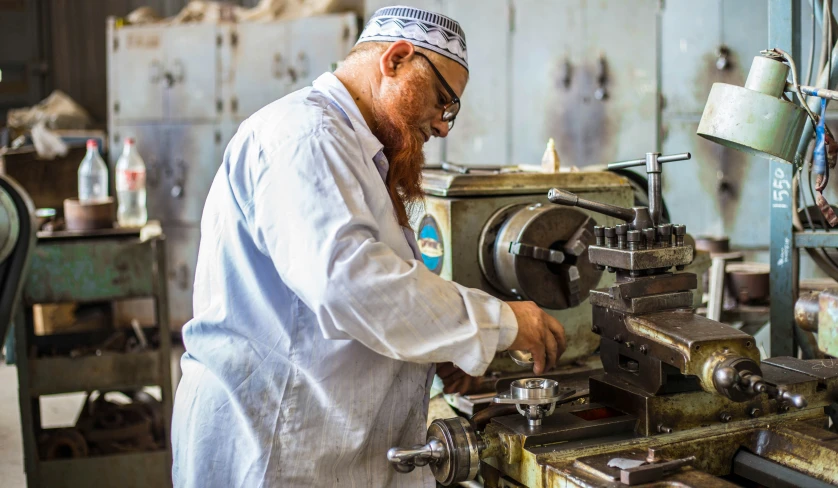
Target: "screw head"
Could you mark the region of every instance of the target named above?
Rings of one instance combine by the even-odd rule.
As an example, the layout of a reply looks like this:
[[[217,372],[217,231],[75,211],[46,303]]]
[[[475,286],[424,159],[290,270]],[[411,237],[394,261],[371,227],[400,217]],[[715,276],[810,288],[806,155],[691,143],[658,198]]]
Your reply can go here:
[[[634,347],[634,343],[630,341],[626,341],[625,344],[625,345],[627,348],[632,349]]]
[[[627,232],[627,241],[630,242],[640,242],[641,238],[641,232],[636,230],[632,230]]]
[[[686,226],[684,225],[674,225],[673,228],[674,234],[677,236],[684,236],[686,233]]]
[[[724,412],[720,414],[720,421],[724,423],[725,423],[729,422],[732,418],[732,417],[729,413],[725,412]]]
[[[750,409],[749,414],[752,417],[759,417],[761,414],[761,410],[758,408],[755,407]]]
[[[629,226],[626,224],[617,224],[615,230],[617,235],[625,235],[628,231],[629,233]]]
[[[647,346],[645,345],[641,345],[639,348],[639,352],[640,352],[643,354],[647,354],[648,350]]]

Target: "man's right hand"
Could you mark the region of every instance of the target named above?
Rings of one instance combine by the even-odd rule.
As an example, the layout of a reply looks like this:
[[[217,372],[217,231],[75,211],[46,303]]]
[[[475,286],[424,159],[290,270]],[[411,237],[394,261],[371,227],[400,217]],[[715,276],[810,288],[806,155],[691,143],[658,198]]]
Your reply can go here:
[[[533,302],[506,302],[511,308],[518,322],[518,332],[515,339],[508,349],[527,351],[531,353],[534,361],[534,367],[533,372],[538,375],[555,366],[558,359],[566,349],[566,342],[564,328],[558,321],[546,313]]]

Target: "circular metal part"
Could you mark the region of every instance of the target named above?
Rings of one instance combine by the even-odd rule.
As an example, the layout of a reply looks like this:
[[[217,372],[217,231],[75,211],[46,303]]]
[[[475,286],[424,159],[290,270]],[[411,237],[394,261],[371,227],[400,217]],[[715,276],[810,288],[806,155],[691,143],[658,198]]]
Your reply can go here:
[[[721,83],[714,83],[709,94],[697,131],[699,136],[725,146],[750,154],[780,161],[792,162],[807,119],[805,111],[793,103],[781,99],[777,97],[742,87]]]
[[[489,219],[480,237],[479,259],[482,271],[487,280],[504,295],[533,301],[543,308],[561,310],[575,306],[587,299],[590,290],[596,286],[602,274],[588,259],[587,247],[594,244],[594,220],[578,210],[562,207],[535,204],[510,206],[501,209]]]
[[[6,191],[0,190],[0,262],[5,261],[11,253],[17,242],[20,233],[19,216],[14,203],[11,197]]]
[[[820,309],[819,302],[820,292],[806,292],[801,294],[795,303],[794,310],[794,317],[796,325],[802,329],[807,331],[814,332],[818,332],[818,317]]]
[[[743,263],[731,263],[726,266],[726,272],[730,278],[731,290],[739,302],[743,304],[752,304],[761,303],[767,300],[770,295],[770,266],[764,263],[748,262]]]
[[[534,362],[532,354],[526,351],[518,350],[509,350],[508,354],[513,361],[520,366],[532,366]]]
[[[479,466],[479,446],[477,436],[467,420],[461,417],[456,417],[447,419],[437,419],[429,426],[426,438],[430,441],[434,439],[442,443],[444,452],[440,458],[430,463],[430,468],[437,481],[444,486],[450,486],[457,483],[474,479],[477,474]]]
[[[713,384],[717,392],[735,402],[744,402],[756,396],[759,392],[751,391],[752,389],[744,385],[749,382],[745,377],[752,376],[762,377],[762,373],[758,364],[753,359],[737,356],[725,360],[716,366],[713,371]]]
[[[83,458],[88,456],[88,446],[86,441],[82,434],[75,428],[55,429],[39,439],[40,460],[73,459]]]
[[[753,60],[749,73],[744,86],[747,89],[766,94],[779,99],[785,90],[788,75],[790,67],[783,62],[763,56],[756,56]]]
[[[726,253],[730,251],[729,238],[725,236],[699,236],[695,238],[695,246],[696,250],[712,253]]]
[[[549,403],[557,401],[559,394],[559,386],[557,381],[543,378],[526,378],[513,381],[510,387],[510,393],[512,398],[516,400],[537,401],[544,403]]]

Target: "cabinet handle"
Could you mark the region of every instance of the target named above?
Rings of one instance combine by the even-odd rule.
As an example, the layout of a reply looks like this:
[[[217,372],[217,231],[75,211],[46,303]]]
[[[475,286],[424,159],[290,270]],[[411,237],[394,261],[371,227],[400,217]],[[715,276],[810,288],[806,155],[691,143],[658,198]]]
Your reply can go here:
[[[306,53],[300,52],[298,55],[294,66],[289,67],[288,72],[291,79],[291,83],[294,84],[300,79],[305,79],[309,74],[310,64],[309,59]]]
[[[170,193],[172,198],[181,199],[183,198],[185,182],[186,172],[186,166],[183,160],[178,160],[177,164],[177,168],[178,172],[175,178],[174,184],[171,186]]]
[[[149,79],[150,83],[155,84],[159,83],[161,79],[162,71],[162,66],[158,60],[152,60],[149,65]]]
[[[601,55],[598,60],[597,67],[597,84],[598,86],[594,94],[594,98],[598,100],[604,100],[608,98],[608,94],[606,86],[608,79],[608,69],[605,57]]]
[[[152,157],[149,161],[147,168],[146,183],[149,188],[155,188],[158,186],[160,174],[160,166],[159,162],[156,157]]]
[[[279,79],[283,79],[283,59],[281,53],[275,53],[274,56],[272,66],[272,74],[274,78]]]

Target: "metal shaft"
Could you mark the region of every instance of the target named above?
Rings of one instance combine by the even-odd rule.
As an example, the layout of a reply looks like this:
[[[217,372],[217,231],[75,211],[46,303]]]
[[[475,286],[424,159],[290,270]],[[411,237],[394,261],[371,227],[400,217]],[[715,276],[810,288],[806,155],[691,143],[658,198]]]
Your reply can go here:
[[[621,169],[646,165],[646,158],[639,159],[617,162],[608,164],[607,168],[612,170],[615,169]],[[691,159],[691,153],[679,153],[681,154],[676,154],[664,156],[659,156],[656,160],[660,163],[665,163]]]
[[[623,220],[627,222],[632,222],[635,218],[635,210],[606,204],[578,198],[575,194],[555,188],[548,191],[548,198],[552,203],[567,206],[574,206]]]
[[[661,161],[658,153],[647,153],[645,162],[647,171],[649,207],[650,216],[654,225],[660,224],[661,216]]]

